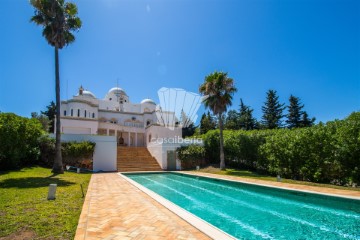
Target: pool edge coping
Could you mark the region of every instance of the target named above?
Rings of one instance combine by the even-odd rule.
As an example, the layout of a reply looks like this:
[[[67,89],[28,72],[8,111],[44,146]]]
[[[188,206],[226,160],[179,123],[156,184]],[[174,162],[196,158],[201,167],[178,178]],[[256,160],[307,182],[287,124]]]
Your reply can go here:
[[[146,194],[153,199],[172,212],[188,223],[193,226],[206,235],[215,240],[231,240],[238,239],[200,218],[186,210],[175,204],[163,197],[149,189],[129,178],[123,174],[121,174],[125,172],[118,172],[118,175]],[[164,171],[160,172],[158,171],[154,171],[150,173],[156,173],[173,172],[171,171]],[[144,172],[126,172],[129,173],[146,173]]]
[[[247,184],[259,186],[272,188],[286,190],[291,191],[295,191],[318,195],[334,197],[339,198],[344,198],[352,200],[356,200],[360,201],[360,197],[344,195],[328,193],[318,192],[312,190],[308,190],[293,188],[281,186],[277,186],[269,184],[258,183],[246,181],[247,180],[237,179],[229,179],[222,177],[220,177],[220,175],[213,176],[209,176],[201,175],[196,173],[192,173],[181,171],[170,171],[168,172],[180,173],[182,174],[194,176],[207,178],[212,179],[218,179],[226,181],[244,183],[242,184]],[[208,174],[212,174],[210,173],[205,173]],[[305,185],[300,185],[303,186],[307,186]]]

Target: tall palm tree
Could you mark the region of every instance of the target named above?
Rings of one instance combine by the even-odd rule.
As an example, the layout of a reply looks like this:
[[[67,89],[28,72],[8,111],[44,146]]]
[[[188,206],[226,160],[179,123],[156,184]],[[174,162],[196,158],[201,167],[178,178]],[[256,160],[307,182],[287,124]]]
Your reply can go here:
[[[228,77],[227,73],[214,71],[215,72],[205,77],[205,81],[199,88],[200,93],[206,97],[203,100],[205,107],[210,109],[213,113],[213,114],[218,116],[220,135],[220,169],[224,170],[225,168],[224,152],[223,147],[223,113],[227,112],[227,107],[232,105],[232,96],[237,90],[234,84],[234,80]]]
[[[30,0],[31,5],[35,8],[35,12],[30,21],[42,26],[43,28],[42,34],[50,45],[54,47],[55,51],[55,70],[56,88],[55,86],[56,94],[56,132],[55,159],[52,171],[54,173],[63,173],[64,171],[62,162],[61,147],[60,122],[60,88],[59,65],[59,56],[58,51],[69,44],[75,41],[75,36],[71,33],[80,29],[82,24],[80,18],[76,16],[78,12],[76,4],[66,2],[63,0]]]

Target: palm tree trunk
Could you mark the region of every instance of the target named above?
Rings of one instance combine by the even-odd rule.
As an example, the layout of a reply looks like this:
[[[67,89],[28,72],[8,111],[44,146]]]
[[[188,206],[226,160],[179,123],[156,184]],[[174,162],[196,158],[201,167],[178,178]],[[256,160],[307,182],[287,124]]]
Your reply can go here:
[[[59,66],[59,62],[58,47],[55,47],[55,64],[56,84],[56,125],[56,133],[55,154],[55,159],[52,171],[54,173],[64,173],[61,150],[61,138],[60,117],[60,87]]]
[[[220,112],[219,117],[219,126],[220,134],[219,138],[220,144],[220,168],[221,170],[225,170],[225,161],[224,157],[223,140],[223,128],[222,115]]]

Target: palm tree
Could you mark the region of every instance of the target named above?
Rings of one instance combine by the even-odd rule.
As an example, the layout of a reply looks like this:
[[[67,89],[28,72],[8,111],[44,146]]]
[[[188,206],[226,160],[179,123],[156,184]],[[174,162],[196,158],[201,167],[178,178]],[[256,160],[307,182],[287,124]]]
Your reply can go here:
[[[75,36],[71,33],[79,30],[82,24],[80,19],[77,15],[77,6],[72,3],[66,2],[63,0],[30,0],[31,5],[36,9],[34,15],[31,19],[31,21],[43,27],[42,35],[44,36],[49,44],[55,48],[55,70],[56,88],[55,86],[56,94],[56,134],[55,159],[52,171],[54,173],[63,173],[64,171],[62,162],[61,147],[60,122],[60,88],[59,65],[59,56],[58,51],[69,44],[75,41]]]
[[[220,169],[224,170],[225,168],[224,152],[223,147],[223,113],[227,112],[227,107],[232,104],[232,96],[237,90],[234,84],[233,79],[228,77],[227,73],[214,71],[215,72],[205,77],[205,81],[199,88],[200,93],[206,97],[203,100],[205,107],[210,109],[213,113],[213,114],[218,116],[220,135]]]

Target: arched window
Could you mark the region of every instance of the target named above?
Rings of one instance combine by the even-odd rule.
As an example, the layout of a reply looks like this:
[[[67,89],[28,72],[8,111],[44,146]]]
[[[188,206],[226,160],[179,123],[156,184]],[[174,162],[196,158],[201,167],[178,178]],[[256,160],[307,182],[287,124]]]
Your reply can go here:
[[[73,116],[73,109],[71,109],[71,116]]]
[[[67,113],[65,109],[64,111],[64,115],[65,117]]]
[[[84,114],[85,119],[87,115],[87,111],[85,109]]]
[[[151,122],[150,121],[149,119],[146,123],[147,126],[149,126]]]
[[[77,116],[80,117],[80,109],[78,109]]]

